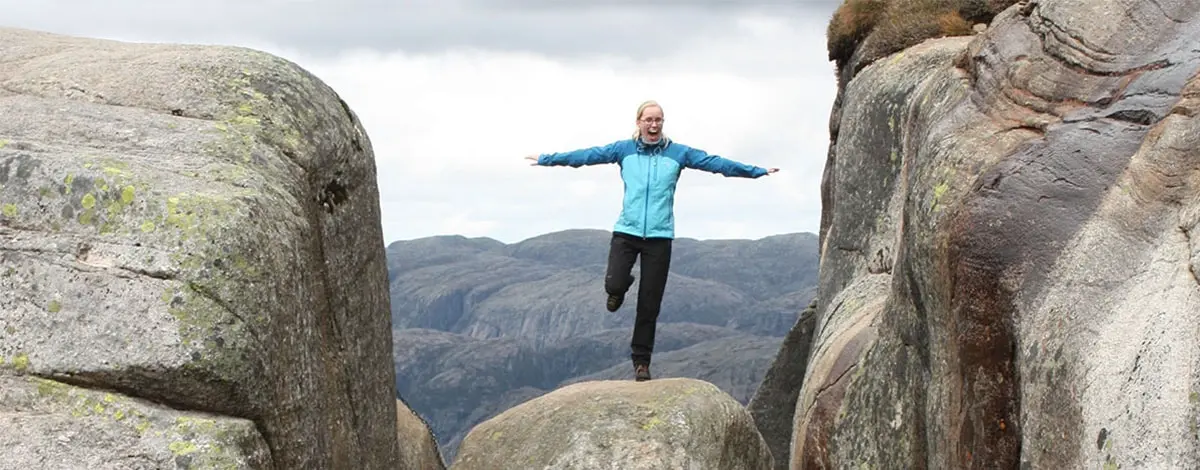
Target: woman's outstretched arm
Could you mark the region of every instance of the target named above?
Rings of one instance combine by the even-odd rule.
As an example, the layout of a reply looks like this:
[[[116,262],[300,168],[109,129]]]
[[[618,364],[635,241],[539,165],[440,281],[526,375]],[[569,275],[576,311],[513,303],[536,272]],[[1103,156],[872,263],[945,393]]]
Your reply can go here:
[[[684,163],[686,167],[723,175],[729,177],[757,178],[778,171],[777,167],[769,169],[739,162],[716,155],[711,155],[702,150],[694,148],[687,148],[685,155]]]
[[[592,165],[612,163],[617,163],[625,153],[627,141],[617,141],[606,145],[592,147],[563,152],[557,152],[527,156],[526,159],[533,160],[535,166],[563,166],[578,167],[586,165]]]

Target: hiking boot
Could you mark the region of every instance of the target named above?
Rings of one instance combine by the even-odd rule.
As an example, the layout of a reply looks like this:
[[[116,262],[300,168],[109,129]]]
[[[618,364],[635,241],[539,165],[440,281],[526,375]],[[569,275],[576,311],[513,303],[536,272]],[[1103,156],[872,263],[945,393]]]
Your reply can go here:
[[[610,312],[616,312],[620,308],[623,303],[624,299],[624,294],[609,294],[607,300],[606,308]]]
[[[639,382],[643,381],[647,381],[651,379],[651,377],[648,364],[635,364],[634,368],[635,370],[635,380]]]

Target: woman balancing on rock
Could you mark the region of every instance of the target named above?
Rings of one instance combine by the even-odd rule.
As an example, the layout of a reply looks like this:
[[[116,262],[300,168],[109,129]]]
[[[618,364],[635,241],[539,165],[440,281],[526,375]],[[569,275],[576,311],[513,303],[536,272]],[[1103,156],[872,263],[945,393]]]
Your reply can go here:
[[[673,202],[676,185],[682,170],[688,168],[706,171],[730,177],[756,178],[776,172],[777,168],[768,169],[736,162],[672,141],[663,134],[663,110],[655,101],[647,101],[638,106],[635,121],[637,127],[632,137],[605,145],[566,152],[525,156],[535,166],[579,166],[617,163],[625,186],[622,210],[613,230],[604,288],[608,294],[607,310],[614,313],[622,305],[626,293],[634,281],[631,271],[637,257],[641,256],[641,274],[635,323],[631,343],[631,356],[637,381],[648,380],[657,319],[668,276],[674,230]]]

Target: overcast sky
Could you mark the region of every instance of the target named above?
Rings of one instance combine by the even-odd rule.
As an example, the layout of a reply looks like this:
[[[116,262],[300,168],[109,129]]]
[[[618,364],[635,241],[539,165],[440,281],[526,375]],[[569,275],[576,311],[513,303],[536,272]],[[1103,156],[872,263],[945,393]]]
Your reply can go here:
[[[611,229],[620,209],[622,186],[616,166],[531,168],[523,155],[604,144],[630,136],[637,104],[655,98],[665,107],[665,132],[679,142],[745,163],[781,168],[781,172],[755,180],[728,178],[693,170],[683,172],[676,198],[676,236],[705,239],[747,238],[818,229],[820,208],[819,186],[828,143],[828,115],[837,88],[832,64],[826,59],[824,32],[836,0],[629,2],[625,1],[481,0],[253,0],[242,3],[229,0],[0,0],[0,25],[139,42],[178,42],[241,45],[271,52],[301,64],[335,88],[363,120],[377,156],[385,241],[449,234],[490,237],[510,243],[547,232],[575,228]]]

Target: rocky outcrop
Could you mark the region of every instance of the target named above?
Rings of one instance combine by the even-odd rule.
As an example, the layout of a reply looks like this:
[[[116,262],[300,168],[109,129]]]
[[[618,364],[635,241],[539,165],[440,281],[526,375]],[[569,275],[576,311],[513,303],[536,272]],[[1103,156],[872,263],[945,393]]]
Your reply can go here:
[[[765,439],[775,459],[774,466],[775,470],[788,470],[790,450],[794,416],[798,395],[805,377],[815,324],[816,298],[801,314],[795,325],[784,339],[759,386],[747,406],[757,428]]]
[[[1029,0],[1002,11],[982,35],[930,40],[868,64],[849,80],[833,112],[831,157],[823,184],[822,258],[814,343],[796,410],[790,468],[1091,468],[1106,467],[1186,468],[1200,465],[1196,424],[1200,416],[1200,346],[1194,326],[1200,318],[1200,245],[1194,238],[1200,218],[1200,93],[1199,0]]]
[[[427,422],[418,415],[402,400],[397,399],[396,404],[397,428],[397,437],[402,449],[399,465],[395,468],[418,470],[445,470],[445,465],[440,453],[437,443]]]
[[[12,388],[0,397],[1,419],[29,425],[25,434],[0,433],[0,439],[32,444],[27,455],[5,445],[0,460],[37,458],[66,439],[69,452],[56,457],[90,468],[143,468],[172,456],[256,468],[395,468],[400,463],[386,272],[372,149],[360,122],[335,92],[300,67],[268,54],[231,47],[136,44],[68,37],[15,29],[0,29],[0,286],[0,375]],[[125,465],[104,460],[122,456],[140,460]]]
[[[586,382],[567,386],[512,408],[472,429],[463,442],[451,468],[455,470],[492,470],[542,468],[593,470],[601,469],[642,470],[657,469],[768,470],[772,468],[772,457],[750,416],[740,404],[712,384],[700,380],[672,378],[639,383],[627,380]]]

